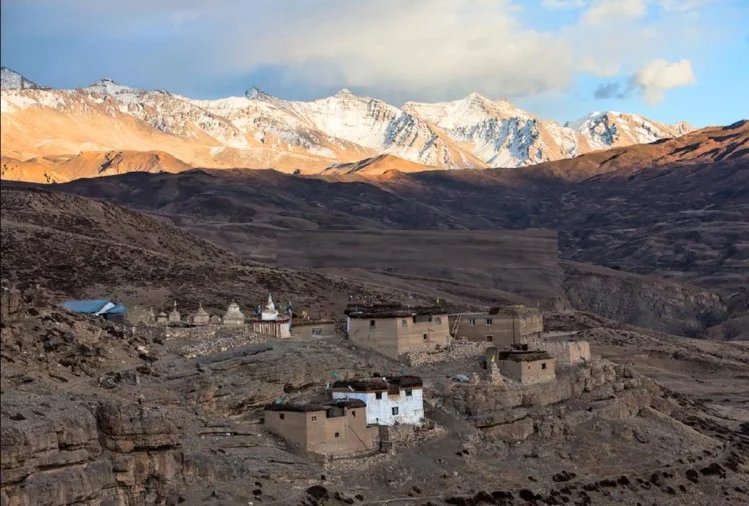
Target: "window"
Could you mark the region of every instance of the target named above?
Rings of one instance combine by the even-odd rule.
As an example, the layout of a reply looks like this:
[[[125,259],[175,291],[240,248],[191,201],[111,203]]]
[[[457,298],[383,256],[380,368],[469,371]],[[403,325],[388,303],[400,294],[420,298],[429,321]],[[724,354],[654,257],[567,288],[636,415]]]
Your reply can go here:
[[[408,323],[406,319],[402,319],[401,322],[402,327],[407,327],[408,325]]]
[[[441,317],[435,317],[434,322],[437,325],[441,325]]]
[[[285,417],[285,414],[284,413],[281,413],[280,412],[279,417],[282,421]]]
[[[375,396],[377,400],[378,399],[382,399],[382,392],[376,392]]]
[[[351,416],[354,417],[356,416],[356,411],[354,410],[351,411]]]
[[[322,336],[322,329],[320,328],[313,328],[312,331],[312,336],[314,336],[318,337]]]
[[[476,322],[476,320],[472,318],[470,319],[469,320],[469,325],[471,326],[475,326]]]
[[[493,325],[493,319],[491,318],[487,318],[486,321],[486,325],[489,326]]]
[[[334,437],[337,438],[341,435],[340,434],[339,432],[335,432]]]
[[[392,415],[394,415],[394,416],[399,414],[399,409],[398,407],[395,407],[391,408]]]
[[[547,369],[547,365],[546,363],[542,363],[542,369]]]
[[[312,416],[311,419],[313,422],[316,421],[317,421],[317,416]]]
[[[374,328],[376,323],[375,320],[370,320],[370,328]]]
[[[428,340],[428,334],[426,333],[424,334],[423,335],[423,340]]]
[[[493,342],[493,336],[491,335],[487,335],[486,337],[486,341],[489,342]]]
[[[407,389],[405,392],[405,395],[408,397],[412,396],[412,391],[411,389]]]

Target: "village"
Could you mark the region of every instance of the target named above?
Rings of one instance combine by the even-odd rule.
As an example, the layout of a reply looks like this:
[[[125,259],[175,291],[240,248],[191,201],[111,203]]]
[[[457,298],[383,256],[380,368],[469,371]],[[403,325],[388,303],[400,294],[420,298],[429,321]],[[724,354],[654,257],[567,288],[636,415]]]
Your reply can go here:
[[[224,329],[242,335],[255,336],[253,342],[273,340],[300,341],[341,337],[355,347],[409,366],[454,362],[467,359],[475,366],[473,371],[449,375],[450,389],[496,389],[494,394],[516,399],[520,393],[532,394],[534,388],[554,387],[560,369],[568,379],[581,376],[579,369],[589,367],[592,359],[587,341],[560,340],[558,335],[548,339],[544,332],[542,312],[537,308],[518,305],[492,307],[482,311],[451,313],[439,301],[431,306],[375,303],[349,303],[344,312],[345,328],[338,327],[333,319],[311,318],[307,311],[295,316],[290,303],[280,312],[269,293],[266,303],[244,311],[232,301],[223,314],[210,314],[201,305],[184,318],[175,300],[169,312],[155,312],[152,308],[136,307],[129,311],[125,306],[104,299],[67,301],[61,305],[70,311],[134,325],[133,331],[168,330],[167,336],[180,338],[196,331],[206,337],[209,330]],[[294,398],[282,397],[265,406],[261,420],[266,430],[282,439],[296,451],[328,461],[355,458],[393,452],[400,442],[429,438],[436,424],[425,416],[425,401],[430,395],[428,382],[413,374],[357,375],[328,382],[325,389]],[[517,439],[517,428],[510,424],[505,440]],[[456,398],[474,394],[456,391]]]

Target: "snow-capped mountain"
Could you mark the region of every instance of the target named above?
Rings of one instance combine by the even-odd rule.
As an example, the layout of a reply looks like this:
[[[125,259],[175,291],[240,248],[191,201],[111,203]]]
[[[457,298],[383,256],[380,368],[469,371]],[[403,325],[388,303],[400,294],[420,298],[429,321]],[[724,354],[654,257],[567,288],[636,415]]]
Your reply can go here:
[[[30,89],[40,89],[39,85],[27,79],[22,75],[4,66],[0,68],[0,89],[3,91]]]
[[[573,157],[592,150],[654,141],[662,138],[682,135],[691,129],[687,124],[672,127],[651,121],[636,115],[613,113],[594,113],[579,121],[563,126],[556,122],[541,119],[504,100],[494,101],[473,92],[463,99],[438,103],[406,103],[403,109],[418,117],[441,128],[455,141],[467,143],[471,152],[491,167],[519,167],[554,160]]]
[[[41,87],[9,69],[2,68],[2,155],[22,160],[40,156],[73,156],[83,151],[164,151],[191,165],[210,167],[266,167],[315,173],[335,164],[348,163],[389,154],[387,167],[396,167],[398,158],[408,161],[410,172],[420,163],[425,169],[444,168],[518,167],[574,156],[598,149],[645,142],[681,135],[692,129],[687,124],[664,125],[636,115],[610,112],[592,114],[564,125],[537,117],[504,100],[492,100],[475,93],[459,100],[435,103],[407,103],[401,108],[377,99],[358,96],[345,89],[332,96],[312,101],[287,101],[252,88],[243,96],[211,100],[194,100],[164,91],[131,88],[106,78],[76,90],[58,90]]]

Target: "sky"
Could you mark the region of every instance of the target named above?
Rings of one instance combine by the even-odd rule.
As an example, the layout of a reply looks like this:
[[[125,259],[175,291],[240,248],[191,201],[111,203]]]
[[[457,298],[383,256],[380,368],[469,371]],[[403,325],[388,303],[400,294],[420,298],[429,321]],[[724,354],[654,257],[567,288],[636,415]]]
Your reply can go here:
[[[593,111],[611,110],[638,113],[663,122],[688,121],[696,126],[727,124],[749,116],[749,0],[195,0],[1,0],[0,62],[37,83],[59,88],[79,88],[104,77],[138,88],[163,89],[194,98],[237,96],[254,86],[281,98],[306,100],[330,95],[343,88],[392,103],[455,100],[475,91],[492,99],[505,98],[539,116],[567,122]]]

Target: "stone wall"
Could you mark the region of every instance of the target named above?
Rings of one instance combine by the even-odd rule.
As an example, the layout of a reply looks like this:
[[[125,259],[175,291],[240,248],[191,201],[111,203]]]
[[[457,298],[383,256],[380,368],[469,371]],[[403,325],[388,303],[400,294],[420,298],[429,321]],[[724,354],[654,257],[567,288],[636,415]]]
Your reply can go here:
[[[545,351],[555,358],[558,363],[562,365],[573,365],[590,361],[591,357],[590,347],[588,341],[579,341],[557,342],[538,341],[533,344],[533,348]]]
[[[464,359],[469,358],[477,358],[483,355],[489,343],[461,341],[453,341],[449,347],[437,351],[429,352],[416,352],[406,353],[402,355],[403,360],[411,366],[416,366]]]

